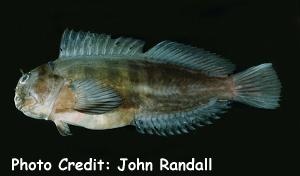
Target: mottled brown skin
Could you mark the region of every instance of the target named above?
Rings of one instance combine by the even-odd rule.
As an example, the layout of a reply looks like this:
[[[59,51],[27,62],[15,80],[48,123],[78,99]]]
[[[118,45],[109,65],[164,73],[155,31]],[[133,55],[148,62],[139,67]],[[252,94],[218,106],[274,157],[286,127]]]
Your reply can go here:
[[[193,108],[207,104],[210,99],[215,98],[221,100],[230,100],[233,96],[233,82],[231,77],[210,77],[198,71],[189,69],[174,65],[162,63],[156,63],[145,59],[137,58],[99,58],[87,57],[85,58],[71,58],[65,59],[61,58],[49,64],[42,65],[31,71],[29,79],[24,82],[20,80],[17,86],[15,99],[16,107],[28,116],[40,119],[52,120],[56,125],[59,131],[63,135],[69,135],[70,131],[67,124],[75,125],[91,129],[108,129],[130,125],[136,116],[140,113],[150,112],[159,113],[170,113],[182,111],[187,111]],[[77,80],[92,80],[108,87],[117,92],[122,97],[122,102],[120,106],[105,113],[101,114],[90,114],[73,110],[76,103],[76,94],[70,85]]]
[[[64,82],[64,78],[59,76],[54,73],[52,68],[48,64],[44,64],[36,68],[26,75],[30,75],[26,83],[22,84],[20,80],[16,88],[16,92],[15,99],[16,107],[28,116],[39,119],[48,119],[49,115],[51,112],[53,105],[53,103],[56,98],[61,86]]]
[[[168,113],[188,110],[196,106],[205,105],[211,98],[215,98],[223,100],[232,99],[232,92],[233,85],[231,77],[210,77],[198,71],[185,69],[175,65],[150,62],[145,60],[127,59],[116,59],[78,58],[67,60],[56,60],[54,70],[55,74],[65,79],[65,83],[57,97],[51,115],[51,120],[61,120],[67,123],[93,129],[103,129],[119,127],[130,124],[137,113],[146,112],[155,112]],[[102,83],[116,91],[120,94],[123,100],[122,104],[117,108],[109,112],[99,115],[89,115],[73,110],[76,96],[69,86],[74,80],[85,80],[91,79]]]
[[[61,89],[59,94],[58,95],[54,105],[54,109],[56,113],[64,112],[68,112],[73,111],[72,107],[74,107],[75,101],[75,95],[73,91],[69,88],[69,84],[65,84]]]

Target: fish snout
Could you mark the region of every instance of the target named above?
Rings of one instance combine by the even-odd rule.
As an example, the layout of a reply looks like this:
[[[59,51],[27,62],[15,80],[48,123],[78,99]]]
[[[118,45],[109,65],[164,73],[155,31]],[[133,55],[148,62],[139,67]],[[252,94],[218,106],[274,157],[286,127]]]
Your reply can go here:
[[[17,109],[21,110],[22,106],[22,99],[16,94],[14,98],[15,105]]]

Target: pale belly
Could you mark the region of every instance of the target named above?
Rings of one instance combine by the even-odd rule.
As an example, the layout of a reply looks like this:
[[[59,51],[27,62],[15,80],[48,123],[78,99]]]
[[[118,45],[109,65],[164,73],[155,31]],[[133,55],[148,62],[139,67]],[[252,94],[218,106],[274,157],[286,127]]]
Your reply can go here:
[[[126,125],[130,125],[130,124],[133,119],[135,110],[133,109],[123,109],[120,108],[111,112],[98,115],[94,115],[86,114],[80,112],[74,111],[55,113],[53,117],[54,117],[55,120],[59,120],[69,124],[95,130],[108,129],[126,126]]]

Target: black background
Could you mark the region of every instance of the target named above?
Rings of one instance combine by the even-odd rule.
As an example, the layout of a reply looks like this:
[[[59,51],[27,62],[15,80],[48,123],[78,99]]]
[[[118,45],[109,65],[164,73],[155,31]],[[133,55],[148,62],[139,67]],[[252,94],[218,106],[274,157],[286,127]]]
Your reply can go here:
[[[299,118],[297,112],[299,101],[292,101],[298,98],[296,84],[299,80],[299,39],[300,20],[299,13],[299,5],[294,1],[246,1],[230,0],[226,1],[214,0],[201,0],[186,1],[171,1],[101,1],[93,2],[83,1],[79,2],[63,1],[58,3],[42,2],[15,2],[2,6],[2,52],[1,56],[2,66],[2,97],[2,133],[3,139],[1,144],[3,155],[1,164],[8,176],[18,174],[11,171],[11,157],[21,157],[27,161],[36,161],[40,158],[44,161],[51,161],[54,167],[50,174],[66,175],[66,172],[59,172],[55,169],[57,162],[65,156],[74,161],[86,161],[89,157],[100,158],[111,162],[110,170],[102,173],[110,174],[114,173],[120,175],[114,167],[120,157],[127,157],[133,159],[138,158],[155,162],[155,171],[146,174],[166,175],[171,174],[191,175],[198,173],[194,172],[182,173],[158,172],[157,162],[162,156],[175,161],[188,161],[193,157],[199,160],[205,157],[213,157],[213,171],[202,175],[256,175],[271,174],[292,175],[293,168],[299,164]],[[122,36],[135,37],[146,41],[146,48],[149,48],[158,42],[166,39],[189,44],[215,52],[229,59],[237,65],[237,72],[260,63],[272,62],[283,84],[281,107],[275,110],[263,110],[236,103],[232,107],[223,117],[214,124],[200,129],[190,134],[166,138],[139,134],[135,131],[134,127],[126,127],[117,129],[101,131],[94,131],[72,126],[71,130],[74,135],[70,137],[60,137],[53,122],[28,118],[15,108],[13,100],[15,86],[20,76],[19,68],[27,72],[39,65],[55,59],[58,55],[61,34],[65,28],[111,34],[115,37]],[[21,175],[35,175],[40,174],[35,172],[26,173],[22,171]],[[82,175],[87,173],[74,171],[73,175]],[[144,172],[134,172],[130,174],[141,174]],[[101,173],[91,172],[92,176]]]

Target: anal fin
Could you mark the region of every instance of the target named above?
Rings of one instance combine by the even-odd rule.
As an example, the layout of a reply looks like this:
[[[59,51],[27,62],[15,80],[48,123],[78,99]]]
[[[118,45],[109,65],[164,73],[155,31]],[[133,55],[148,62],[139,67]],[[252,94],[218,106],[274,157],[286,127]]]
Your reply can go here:
[[[189,110],[180,112],[166,113],[143,112],[137,113],[134,122],[133,120],[133,125],[136,126],[137,131],[141,133],[156,134],[165,136],[168,135],[173,135],[178,134],[187,133],[194,129],[198,126],[208,125],[212,123],[212,120],[220,118],[216,114],[224,112],[224,110],[229,108],[229,101],[219,101],[215,99],[211,99],[206,105],[199,106]]]

